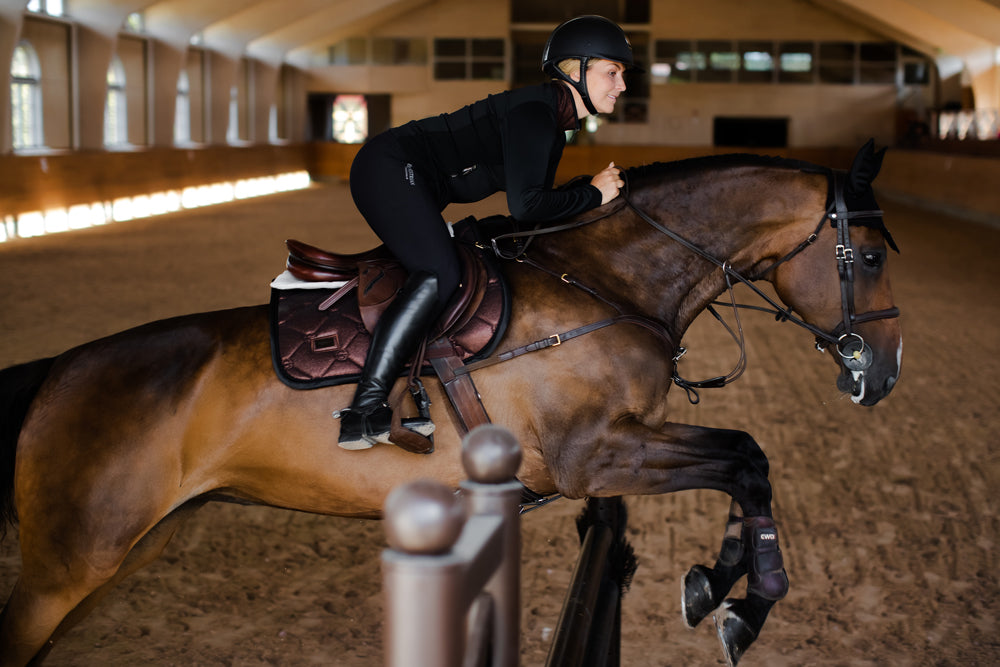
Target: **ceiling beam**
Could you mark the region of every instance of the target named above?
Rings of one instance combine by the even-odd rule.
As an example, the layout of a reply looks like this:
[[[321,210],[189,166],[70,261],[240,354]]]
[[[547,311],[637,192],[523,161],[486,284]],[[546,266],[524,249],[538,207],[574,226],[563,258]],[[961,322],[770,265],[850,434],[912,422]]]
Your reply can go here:
[[[301,30],[287,32],[275,36],[266,47],[280,49],[285,53],[288,61],[303,67],[313,66],[317,58],[325,58],[328,47],[350,36],[369,34],[377,28],[425,5],[431,4],[436,0],[369,0],[363,5],[351,0],[349,10],[340,12],[339,16],[340,20],[335,27],[328,24],[316,25],[303,25]]]
[[[146,7],[143,11],[145,19],[146,29],[150,34],[181,48],[186,47],[194,35],[201,33],[210,26],[256,3],[259,0],[214,0],[210,2],[203,0],[161,0]]]
[[[932,49],[914,47],[935,59],[941,77],[946,79],[961,74],[963,84],[972,88],[977,108],[1000,108],[1000,66],[997,62],[1000,44],[991,37],[1000,21],[1000,11],[980,0],[949,0],[947,11],[941,7],[942,3],[931,0],[828,0],[817,4],[845,15],[854,15],[857,22],[865,24],[873,23],[903,35],[898,40],[907,45],[918,44],[929,45]],[[985,21],[991,25],[981,28],[974,26],[977,21]]]

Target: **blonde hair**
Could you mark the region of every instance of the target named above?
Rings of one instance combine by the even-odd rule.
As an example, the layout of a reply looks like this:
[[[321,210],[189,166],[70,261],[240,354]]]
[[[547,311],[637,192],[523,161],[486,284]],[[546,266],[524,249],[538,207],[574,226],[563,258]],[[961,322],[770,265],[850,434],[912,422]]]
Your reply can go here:
[[[578,74],[580,70],[580,59],[569,58],[561,61],[557,64],[558,69],[568,76],[572,76],[574,74]],[[588,63],[588,70],[594,60],[590,59]]]

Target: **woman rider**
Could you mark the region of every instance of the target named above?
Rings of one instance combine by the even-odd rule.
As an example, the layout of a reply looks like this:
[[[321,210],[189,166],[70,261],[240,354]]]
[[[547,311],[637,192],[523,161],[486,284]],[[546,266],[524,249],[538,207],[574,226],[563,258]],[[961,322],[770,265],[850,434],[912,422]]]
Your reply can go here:
[[[565,131],[579,129],[579,120],[591,114],[612,112],[617,98],[626,89],[622,73],[634,64],[631,47],[621,27],[601,16],[581,16],[563,23],[551,33],[543,53],[542,70],[554,78],[553,82],[502,92],[451,113],[409,123],[376,136],[361,149],[353,163],[350,176],[351,193],[358,208],[378,237],[409,272],[405,285],[377,323],[360,380],[350,407],[335,413],[340,419],[339,446],[346,449],[367,449],[377,442],[388,443],[392,414],[387,402],[389,390],[460,283],[460,265],[457,253],[441,212],[449,203],[478,201],[498,191],[506,191],[510,215],[521,221],[546,221],[572,216],[613,200],[623,183],[613,162],[587,182],[554,191],[552,185],[565,143]],[[430,420],[410,419],[405,426],[426,436],[434,430]]]

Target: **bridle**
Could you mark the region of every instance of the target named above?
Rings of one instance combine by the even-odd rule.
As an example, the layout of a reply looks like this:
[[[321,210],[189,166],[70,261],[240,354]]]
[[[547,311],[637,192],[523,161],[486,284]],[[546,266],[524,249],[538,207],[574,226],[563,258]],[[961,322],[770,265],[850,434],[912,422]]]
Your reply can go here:
[[[734,368],[726,375],[698,381],[685,380],[676,372],[676,363],[687,351],[680,346],[674,355],[675,369],[672,380],[686,391],[692,404],[699,401],[697,389],[723,387],[741,376],[746,366],[745,341],[739,315],[740,308],[772,313],[777,321],[788,321],[815,334],[815,348],[821,352],[833,344],[848,371],[859,373],[868,369],[873,361],[872,349],[854,329],[856,324],[899,317],[899,310],[895,307],[858,314],[855,309],[854,294],[854,250],[850,238],[850,223],[853,219],[883,216],[881,209],[850,211],[844,199],[845,172],[831,170],[830,185],[833,192],[832,200],[812,233],[792,250],[752,277],[746,277],[732,267],[731,263],[718,258],[657,221],[631,200],[626,173],[623,169],[621,175],[626,181],[621,197],[623,204],[593,218],[549,227],[500,235],[492,239],[493,250],[500,258],[521,260],[531,240],[536,236],[574,229],[594,223],[627,208],[655,229],[722,270],[729,295],[729,303],[714,301],[708,305],[709,312],[724,326],[740,347],[740,356]],[[795,316],[790,309],[778,303],[754,284],[782,264],[791,260],[815,242],[827,222],[836,229],[837,237],[835,252],[840,285],[842,313],[841,322],[831,331],[825,331]],[[735,283],[743,283],[771,307],[736,304],[733,288]],[[716,305],[732,307],[736,322],[735,332],[715,310]],[[522,243],[514,252],[504,251],[498,243],[506,239],[515,239]]]
[[[842,320],[829,337],[824,337],[823,344],[817,338],[817,349],[822,350],[828,343],[834,343],[849,371],[864,371],[872,364],[871,351],[860,335],[853,331],[852,325],[866,322],[899,317],[899,309],[895,307],[858,314],[855,310],[854,299],[854,251],[851,245],[849,227],[851,219],[869,217],[882,217],[883,213],[881,209],[854,211],[849,211],[845,203],[843,193],[843,172],[833,172],[834,194],[833,211],[828,210],[826,215],[837,227],[837,242],[835,252],[841,289]],[[836,341],[831,340],[836,335]]]
[[[881,209],[849,211],[844,198],[844,173],[834,170],[831,177],[833,193],[832,201],[813,232],[791,251],[751,278],[747,278],[733,268],[728,261],[722,261],[656,221],[632,202],[627,192],[623,193],[626,205],[645,222],[701,257],[721,268],[724,274],[730,303],[712,302],[707,309],[723,324],[740,346],[740,358],[733,370],[727,375],[700,381],[685,380],[674,371],[673,381],[686,391],[692,403],[698,402],[696,389],[722,387],[738,378],[745,368],[745,343],[739,317],[739,309],[752,309],[774,314],[777,321],[789,321],[813,333],[816,338],[816,350],[823,351],[830,345],[834,345],[846,368],[853,372],[862,372],[871,366],[873,359],[871,348],[854,329],[855,324],[898,317],[899,311],[897,307],[857,314],[854,302],[854,250],[851,244],[849,226],[852,219],[867,217],[881,217],[883,213]],[[842,318],[840,323],[829,333],[793,315],[790,308],[783,307],[761,290],[754,283],[813,244],[828,221],[836,228],[837,240],[835,251],[841,294]],[[736,303],[733,293],[734,280],[747,286],[772,307],[767,308]],[[737,324],[736,334],[713,309],[714,305],[728,305],[732,307]],[[675,363],[686,351],[682,346],[674,358]]]

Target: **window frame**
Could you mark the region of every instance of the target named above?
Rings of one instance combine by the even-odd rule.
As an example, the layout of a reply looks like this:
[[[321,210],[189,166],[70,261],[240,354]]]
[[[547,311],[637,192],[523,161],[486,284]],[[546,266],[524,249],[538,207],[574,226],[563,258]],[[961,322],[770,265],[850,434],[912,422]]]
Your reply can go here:
[[[36,51],[29,41],[21,40],[16,46],[12,56],[10,77],[12,149],[16,151],[29,150],[44,147],[43,115],[41,84],[42,73],[39,59]],[[27,67],[27,73],[15,74],[13,70],[19,53],[23,53]]]
[[[123,21],[122,27],[122,31],[138,35],[142,35],[146,33],[145,20],[145,16],[143,11],[136,11],[128,14]]]
[[[436,37],[433,41],[431,51],[432,76],[435,81],[507,81],[507,55],[509,51],[507,39],[500,37]],[[500,47],[500,53],[489,53],[487,47]],[[462,45],[461,52],[457,47]]]
[[[737,83],[762,83],[769,84],[775,82],[777,63],[777,46],[773,40],[739,40],[735,43],[740,57],[740,67],[737,73]],[[756,63],[751,67],[747,65],[752,61],[747,54],[762,54],[766,55],[766,66],[758,68]],[[761,58],[762,65],[765,59]]]
[[[817,43],[809,41],[789,41],[779,41],[777,48],[777,81],[781,84],[791,84],[814,83],[816,79],[817,63]],[[798,69],[786,66],[786,56],[795,56],[804,54],[809,56],[808,69]]]
[[[373,37],[370,42],[370,63],[379,66],[426,66],[429,61],[429,54],[428,39],[421,37]]]
[[[235,145],[240,142],[240,103],[240,93],[239,86],[235,83],[230,87],[227,111],[227,128],[225,137],[228,144]]]
[[[114,54],[108,68],[106,80],[106,93],[104,127],[104,146],[110,148],[128,146],[128,126],[126,77],[124,65],[119,55]]]
[[[704,83],[761,83],[839,85],[903,85],[928,86],[933,78],[933,61],[924,55],[908,51],[905,45],[892,41],[806,40],[765,40],[743,39],[726,40],[714,39],[656,39],[653,45],[653,82],[657,84]],[[769,52],[772,58],[771,69],[757,72],[746,67],[746,46],[772,44]],[[799,68],[785,67],[785,55],[809,56],[797,59],[806,66]],[[728,44],[733,45],[731,51],[724,48]]]
[[[65,17],[65,3],[61,0],[30,0],[25,7],[26,11],[37,14],[45,14],[50,16],[61,17]]]
[[[369,41],[367,37],[361,36],[356,36],[343,39],[328,47],[328,64],[335,66],[349,66],[366,65],[370,62],[369,49]]]
[[[185,68],[181,68],[178,76],[175,106],[174,131],[174,145],[185,145],[192,143],[191,124],[191,89],[190,76]]]
[[[901,70],[902,66],[898,44],[891,42],[866,42],[858,42],[858,83],[862,85],[892,85],[898,83],[902,74]]]

